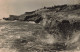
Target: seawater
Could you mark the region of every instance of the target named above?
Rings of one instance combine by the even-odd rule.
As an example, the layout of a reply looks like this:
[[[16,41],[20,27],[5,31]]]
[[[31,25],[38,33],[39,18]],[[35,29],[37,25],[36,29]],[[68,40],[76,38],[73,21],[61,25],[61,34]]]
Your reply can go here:
[[[16,50],[10,49],[14,40],[17,39],[22,38],[20,37],[30,36],[32,33],[28,27],[28,25],[32,26],[32,25],[27,23],[27,22],[13,21],[0,21],[0,52],[18,52]],[[31,28],[31,27],[30,26],[30,28]]]

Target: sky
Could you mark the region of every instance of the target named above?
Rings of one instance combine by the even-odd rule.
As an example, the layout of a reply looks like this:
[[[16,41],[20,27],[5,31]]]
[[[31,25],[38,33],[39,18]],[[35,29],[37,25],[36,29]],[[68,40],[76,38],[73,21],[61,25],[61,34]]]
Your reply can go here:
[[[0,0],[0,19],[2,19],[4,17],[8,17],[10,15],[19,15],[25,13],[23,12],[27,12],[32,11],[37,9],[42,8],[45,6],[47,7],[57,5],[70,4],[78,4],[79,2],[79,0]]]

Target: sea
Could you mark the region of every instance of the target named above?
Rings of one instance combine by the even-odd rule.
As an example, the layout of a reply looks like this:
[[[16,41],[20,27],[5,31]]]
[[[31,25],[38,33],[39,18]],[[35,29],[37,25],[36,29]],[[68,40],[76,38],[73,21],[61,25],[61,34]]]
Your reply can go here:
[[[35,24],[34,22],[24,22],[24,21],[5,21],[5,20],[0,20],[0,52],[54,52],[50,50],[47,50],[47,51],[42,51],[44,47],[43,47],[44,44],[42,45],[41,44],[38,44],[39,42],[36,43],[35,46],[33,40],[34,40],[34,36],[32,35],[34,32],[33,31],[36,31],[37,32],[36,30],[40,30],[41,29],[42,32],[42,26],[40,26],[40,24]],[[24,40],[22,41],[22,40],[20,40],[21,38],[23,39],[22,37],[27,37],[27,38],[31,38],[32,40],[29,41],[33,41],[28,43],[28,45],[25,46],[30,48],[29,49],[31,49],[31,50],[27,50],[22,46],[26,44],[24,42],[27,42]],[[79,46],[80,47],[80,42],[77,43],[75,43],[76,45],[73,46],[75,49],[72,49],[70,48],[71,50],[70,51],[62,51],[62,52],[80,52],[79,50],[80,50]],[[49,42],[50,43],[51,42],[52,43],[51,39],[54,40],[52,39],[53,37],[52,36],[49,36],[49,40],[47,39],[47,42]],[[30,47],[35,47],[37,49],[33,50],[33,48]],[[33,38],[30,37],[30,36],[33,36]],[[79,47],[76,47],[77,44]],[[55,52],[59,52],[59,51],[55,51]],[[16,41],[19,41],[19,42],[16,42]],[[16,42],[16,44],[14,42]],[[20,43],[22,43],[21,45]],[[36,45],[37,43],[38,45]],[[47,47],[46,49],[48,49]],[[77,50],[77,51],[74,50]],[[15,40],[17,40],[15,41]],[[44,40],[46,42],[46,41]],[[16,45],[16,44],[18,44]],[[36,46],[38,46],[36,47]],[[38,50],[38,49],[40,49]],[[79,38],[79,37],[78,37]],[[24,38],[25,39],[25,38]],[[41,38],[40,38],[41,39]],[[29,40],[29,39],[28,39]],[[30,45],[30,46],[29,45]],[[76,48],[75,48],[76,47]],[[31,51],[32,50],[32,51]],[[37,50],[37,51],[36,51]],[[40,51],[39,51],[40,50]]]
[[[30,29],[36,24],[34,22],[30,22],[16,21],[10,21],[0,20],[0,52],[18,52],[14,49],[11,49],[11,47],[15,39],[20,39],[21,37],[30,36],[32,34],[32,30],[34,29]],[[29,25],[29,26],[28,27],[28,25]]]

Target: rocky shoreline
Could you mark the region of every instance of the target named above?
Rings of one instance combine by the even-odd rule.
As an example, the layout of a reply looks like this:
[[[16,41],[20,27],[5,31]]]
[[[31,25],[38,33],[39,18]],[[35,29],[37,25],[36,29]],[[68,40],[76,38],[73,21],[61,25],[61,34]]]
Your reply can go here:
[[[51,7],[45,7],[31,12],[27,12],[19,16],[11,15],[9,15],[11,16],[7,18],[3,18],[4,20],[11,21],[17,20],[18,21],[27,21],[27,22],[31,21],[36,23],[37,24],[43,25],[42,26],[48,34],[50,34],[51,37],[49,37],[50,39],[53,35],[54,39],[56,39],[56,44],[52,44],[54,43],[52,41],[51,43],[50,42],[46,42],[46,44],[49,43],[50,43],[50,44],[48,44],[50,47],[50,45],[53,46],[52,45],[56,47],[52,48],[54,47],[51,47],[51,49],[56,50],[66,50],[70,48],[71,49],[72,48],[76,48],[77,46],[76,42],[79,42],[80,38],[76,36],[80,36],[79,34],[80,32],[80,4],[75,4],[77,5],[62,5]],[[45,38],[45,39],[44,43],[46,40],[49,40]],[[48,35],[43,35],[46,36]]]

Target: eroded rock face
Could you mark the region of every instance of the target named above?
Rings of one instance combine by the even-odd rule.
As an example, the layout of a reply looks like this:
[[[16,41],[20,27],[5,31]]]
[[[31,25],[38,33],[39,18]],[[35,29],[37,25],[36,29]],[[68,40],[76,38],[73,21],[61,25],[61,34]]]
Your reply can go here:
[[[28,51],[28,48],[30,52],[34,52],[32,51],[30,50],[35,50],[33,51],[36,52],[37,49],[38,52],[42,52],[42,50],[46,50],[45,51],[47,50],[49,52],[53,52],[55,50],[70,50],[75,49],[79,46],[79,49],[80,49],[79,43],[80,45],[80,15],[79,17],[80,11],[80,4],[79,6],[75,5],[71,5],[73,6],[60,6],[49,8],[51,9],[47,11],[49,12],[43,12],[41,9],[42,13],[41,12],[37,12],[40,14],[37,15],[33,14],[35,15],[31,15],[31,14],[27,16],[25,15],[22,16],[24,17],[23,21],[33,21],[37,23],[35,24],[39,23],[41,24],[38,24],[42,26],[44,30],[42,32],[42,29],[40,29],[39,26],[35,27],[32,26],[34,25],[30,25],[33,27],[29,27],[33,30],[31,30],[32,32],[35,28],[39,28],[39,29],[37,29],[33,32],[35,33],[31,35],[34,35],[30,37],[34,37],[32,38],[28,37],[18,39],[15,40],[13,46],[14,44],[14,48],[16,48],[20,51],[18,52],[23,52]],[[44,10],[46,11],[45,8]],[[41,16],[38,16],[39,15]],[[45,32],[47,33],[44,33]],[[28,38],[30,39],[27,39]],[[30,41],[27,41],[28,40]]]

